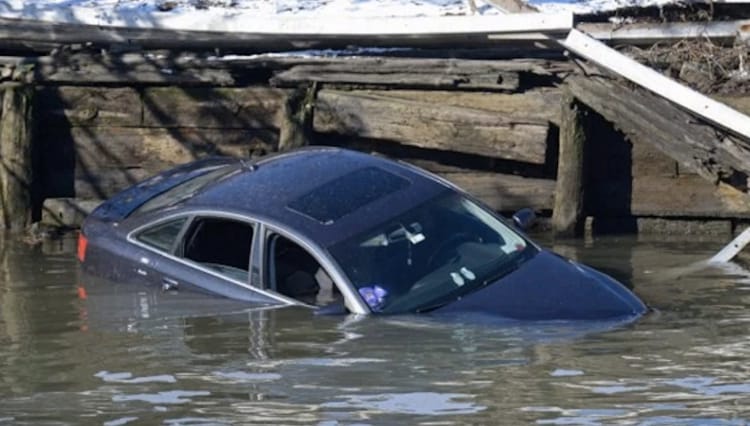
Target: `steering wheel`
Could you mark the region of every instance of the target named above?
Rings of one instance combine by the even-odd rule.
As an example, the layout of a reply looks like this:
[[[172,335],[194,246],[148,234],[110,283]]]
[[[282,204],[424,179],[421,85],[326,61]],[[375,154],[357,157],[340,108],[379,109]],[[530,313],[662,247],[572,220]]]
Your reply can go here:
[[[447,250],[451,250],[455,252],[455,248],[462,242],[467,242],[476,241],[477,238],[466,232],[460,232],[452,235],[438,244],[437,247],[427,260],[428,267],[432,268],[437,261],[449,260],[453,254]]]

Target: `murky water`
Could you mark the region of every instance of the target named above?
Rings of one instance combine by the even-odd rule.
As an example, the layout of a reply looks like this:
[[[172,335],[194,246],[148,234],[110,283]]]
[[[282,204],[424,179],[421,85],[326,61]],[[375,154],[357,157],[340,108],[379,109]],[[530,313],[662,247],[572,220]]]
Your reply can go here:
[[[750,273],[739,270],[683,268],[712,254],[722,242],[652,242],[629,239],[601,239],[556,245],[560,252],[601,268],[634,286],[637,292],[658,311],[633,324],[520,324],[485,318],[444,319],[424,317],[359,318],[314,316],[302,309],[249,311],[241,304],[200,295],[162,294],[144,287],[115,285],[78,276],[72,238],[32,248],[24,243],[0,244],[0,424],[186,424],[555,424],[736,425],[750,423]]]

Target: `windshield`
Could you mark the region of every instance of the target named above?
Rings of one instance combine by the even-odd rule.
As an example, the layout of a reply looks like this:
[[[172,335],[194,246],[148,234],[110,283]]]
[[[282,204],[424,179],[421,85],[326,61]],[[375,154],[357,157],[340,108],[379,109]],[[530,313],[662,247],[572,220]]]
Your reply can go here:
[[[439,307],[492,282],[509,273],[537,253],[537,249],[496,217],[460,194],[451,193],[442,195],[415,208],[366,232],[332,246],[329,250],[373,312],[386,313],[423,312]]]

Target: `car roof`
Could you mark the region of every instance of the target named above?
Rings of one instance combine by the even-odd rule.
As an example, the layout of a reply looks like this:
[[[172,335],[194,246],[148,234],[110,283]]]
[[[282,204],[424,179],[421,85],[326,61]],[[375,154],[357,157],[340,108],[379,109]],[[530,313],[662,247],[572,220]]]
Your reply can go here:
[[[261,218],[280,225],[325,247],[369,229],[447,190],[451,186],[416,168],[372,155],[332,147],[311,147],[265,158],[210,186],[185,202],[184,207],[228,210]]]

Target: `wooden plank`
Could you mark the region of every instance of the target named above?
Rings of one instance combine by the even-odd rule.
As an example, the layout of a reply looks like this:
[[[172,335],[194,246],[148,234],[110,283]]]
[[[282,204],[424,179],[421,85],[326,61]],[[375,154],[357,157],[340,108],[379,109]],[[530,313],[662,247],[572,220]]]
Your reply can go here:
[[[714,186],[696,175],[674,177],[656,176],[636,177],[629,181],[625,180],[615,181],[603,181],[592,183],[587,187],[592,200],[624,199],[619,193],[625,191],[627,197],[630,201],[628,205],[604,202],[591,204],[591,214],[597,216],[621,216],[625,215],[671,217],[736,217],[741,218],[750,217],[750,196],[727,185]]]
[[[561,117],[560,136],[557,174],[552,221],[553,230],[556,235],[570,237],[583,234],[584,181],[585,165],[584,160],[587,141],[583,108],[570,92],[566,90],[561,103]]]
[[[637,177],[659,176],[668,177],[675,177],[678,172],[678,166],[676,161],[665,154],[653,145],[645,141],[637,140],[639,141],[631,141],[632,146],[631,157],[632,164],[631,167],[631,175]],[[693,172],[685,174],[695,174]]]
[[[97,206],[101,204],[102,200],[90,200],[70,198],[50,198],[43,201],[41,223],[45,225],[68,228],[75,228],[80,227],[83,221]]]
[[[407,145],[475,154],[539,164],[544,164],[549,123],[530,120],[518,120],[481,109],[444,105],[401,99],[389,95],[385,92],[362,91],[346,92],[323,90],[318,93],[313,124],[314,130],[325,133],[331,133],[397,141]]]
[[[570,31],[566,39],[561,42],[563,46],[593,62],[621,76],[678,105],[696,115],[720,127],[744,138],[750,141],[750,117],[735,110],[669,78],[654,70],[635,61],[589,36],[575,29]]]
[[[441,176],[475,196],[493,209],[504,212],[513,212],[523,208],[530,207],[536,210],[547,210],[552,209],[555,186],[555,182],[551,180],[528,178],[517,176],[492,173],[476,172],[472,173],[443,173]]]
[[[481,83],[489,87],[497,87],[497,76],[504,73],[509,76],[505,84],[510,84],[512,77],[519,73],[529,73],[533,76],[551,77],[560,72],[570,72],[574,67],[567,61],[529,58],[519,59],[477,59],[477,57],[503,58],[503,53],[495,49],[459,51],[445,49],[428,52],[432,57],[423,52],[409,51],[409,57],[396,57],[400,52],[388,52],[389,56],[349,56],[335,57],[300,55],[230,55],[219,57],[206,54],[165,52],[161,51],[142,53],[127,52],[118,54],[107,51],[100,53],[63,53],[53,56],[16,57],[10,56],[0,56],[0,64],[7,65],[9,69],[31,68],[35,82],[43,84],[67,85],[108,84],[130,85],[137,83],[149,85],[228,86],[247,86],[249,82],[267,79],[267,71],[282,71],[297,67],[308,67],[310,76],[305,76],[307,82],[315,77],[321,80],[333,80],[325,75],[317,75],[312,70],[319,69],[319,74],[336,71],[342,74],[350,70],[357,80],[360,74],[375,75],[373,71],[389,73],[401,72],[409,75],[423,73],[432,75],[452,72],[461,84],[467,79],[466,75],[475,74],[475,84]],[[281,85],[297,84],[293,81],[285,84],[282,80]],[[480,77],[485,79],[492,77],[491,81],[481,81]]]
[[[732,96],[722,95],[713,97],[718,101],[724,103],[737,110],[744,114],[750,114],[750,96]]]
[[[282,120],[279,130],[278,151],[286,151],[301,147],[309,144],[311,137],[313,107],[317,89],[316,83],[306,88],[298,88],[290,92],[284,102],[281,110],[279,114]]]
[[[143,121],[145,127],[188,127],[240,129],[278,128],[280,123],[278,113],[281,109],[286,95],[286,90],[263,87],[236,88],[189,88],[167,87],[165,88],[148,88],[143,91],[144,116]]]
[[[111,128],[98,128],[94,129],[72,129],[71,134],[76,146],[77,161],[91,171],[97,168],[126,168],[143,167],[148,170],[157,171],[169,166],[188,162],[207,155],[227,155],[239,157],[249,157],[258,151],[271,151],[275,146],[278,135],[272,131],[255,131],[220,129],[199,129],[189,128],[167,129]]]
[[[466,155],[451,151],[429,150],[381,140],[346,137],[334,139],[326,139],[325,143],[337,146],[404,161],[436,174],[453,173],[473,173],[480,172],[530,177],[534,178],[553,179],[554,175],[549,169],[548,165],[534,165],[526,163],[508,162],[487,157],[472,155]]]
[[[341,19],[337,17],[293,18],[288,17],[274,18],[245,15],[240,19],[192,20],[189,29],[179,23],[166,24],[158,21],[171,19],[169,14],[156,15],[150,14],[146,19],[124,22],[110,21],[105,25],[97,18],[89,22],[82,16],[74,23],[46,22],[40,18],[32,20],[0,18],[0,39],[5,46],[21,47],[38,45],[47,46],[55,44],[87,44],[95,46],[107,46],[122,44],[147,48],[176,48],[184,50],[211,49],[226,49],[246,52],[292,50],[303,48],[342,48],[353,45],[364,46],[406,46],[485,45],[490,44],[486,35],[507,32],[526,33],[532,31],[548,33],[562,33],[572,28],[573,18],[571,13],[550,14],[531,13],[511,16],[457,16],[405,18],[357,18]]]
[[[469,61],[443,60],[441,66],[431,66],[431,61],[392,59],[383,58],[376,66],[365,68],[356,62],[342,61],[334,64],[318,66],[314,65],[300,65],[274,75],[271,83],[277,86],[293,86],[313,82],[357,85],[386,86],[397,88],[448,89],[454,88],[463,89],[506,91],[516,91],[519,87],[519,76],[517,72],[503,70],[502,66],[493,65],[487,61]]]
[[[34,87],[17,84],[12,84],[2,87],[2,107],[0,121],[0,226],[11,231],[21,231],[31,223],[32,203],[32,182],[33,172],[32,163],[34,118]]]
[[[659,43],[666,43],[682,41],[688,39],[710,40],[719,43],[723,41],[733,42],[740,31],[745,31],[750,20],[738,20],[726,21],[716,20],[714,21],[690,22],[645,22],[623,23],[597,23],[587,22],[577,25],[577,29],[598,40],[617,45],[627,44],[632,45],[645,45]]]
[[[142,84],[235,86],[241,84],[242,79],[235,76],[230,70],[209,68],[191,68],[174,65],[170,66],[161,66],[148,61],[132,65],[125,64],[105,55],[94,60],[56,63],[48,64],[43,63],[34,69],[34,75],[37,82],[44,84],[130,84],[137,82]]]
[[[90,30],[93,36],[103,33],[105,29],[112,31],[122,31],[126,29],[161,30],[166,35],[182,31],[193,33],[197,39],[205,33],[220,34],[227,38],[249,35],[281,38],[293,35],[312,37],[361,36],[381,37],[390,35],[409,36],[413,37],[450,34],[457,35],[494,33],[565,32],[573,27],[573,14],[568,12],[554,13],[528,13],[511,16],[504,15],[484,16],[480,15],[424,17],[350,17],[343,19],[337,16],[300,17],[294,16],[258,16],[254,13],[239,13],[231,17],[219,19],[184,20],[171,14],[147,14],[141,19],[124,19],[114,16],[105,22],[90,13],[84,8],[73,6],[68,9],[69,15],[75,19],[65,23],[65,18],[54,12],[47,16],[42,12],[35,13],[35,20],[56,22],[47,27],[58,38],[66,37],[67,43],[81,43],[84,39],[76,39],[76,30]],[[23,20],[4,19],[4,24],[16,28]],[[3,16],[10,16],[7,10]]]
[[[136,89],[119,87],[82,87],[63,86],[41,88],[38,93],[38,109],[39,117],[46,126],[141,126],[142,109],[140,95]]]
[[[652,144],[678,162],[712,182],[734,180],[738,174],[750,175],[750,149],[744,142],[732,137],[718,132],[711,126],[696,120],[694,116],[684,111],[669,101],[642,89],[627,87],[616,80],[593,76],[583,78],[570,78],[566,80],[576,97],[613,123],[631,140]]]
[[[731,260],[750,243],[750,227],[748,227],[739,235],[717,253],[708,261],[712,263],[717,262],[727,262]]]
[[[102,170],[98,171],[96,175],[92,175],[83,177],[75,177],[73,182],[74,190],[72,194],[59,194],[51,193],[47,196],[58,196],[63,195],[72,196],[85,199],[108,199],[122,190],[146,179],[154,174],[148,170],[140,169],[113,169],[106,171]]]
[[[559,125],[560,121],[560,113],[559,108],[550,108],[550,105],[559,105],[561,101],[561,90],[557,88],[540,88],[526,91],[522,93],[498,93],[451,91],[390,90],[386,91],[352,91],[351,93],[373,94],[401,100],[449,106],[477,110],[498,116],[514,122],[546,123],[550,122]]]
[[[66,197],[105,198],[133,183],[169,167],[209,155],[227,155],[241,157],[248,157],[275,150],[278,137],[278,132],[268,130],[194,129],[161,129],[91,127],[47,128],[40,132],[39,139],[41,149],[39,185],[47,190],[47,197]]]

